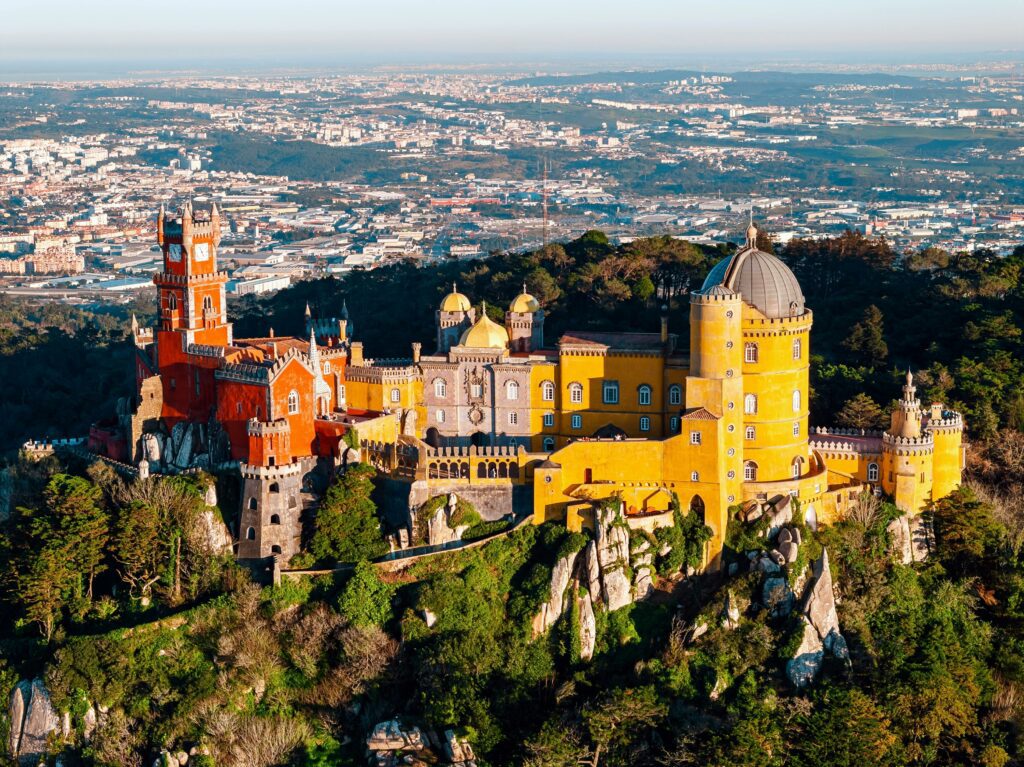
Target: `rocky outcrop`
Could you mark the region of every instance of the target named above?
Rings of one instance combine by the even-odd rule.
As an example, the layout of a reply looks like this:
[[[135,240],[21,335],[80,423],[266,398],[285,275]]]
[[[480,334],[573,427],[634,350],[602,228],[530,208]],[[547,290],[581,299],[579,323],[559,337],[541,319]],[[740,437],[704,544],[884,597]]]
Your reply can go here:
[[[789,615],[793,608],[795,601],[795,596],[786,578],[781,576],[773,576],[765,579],[762,589],[762,602],[774,618]]]
[[[813,581],[807,586],[802,616],[804,635],[801,645],[787,664],[787,675],[795,687],[803,687],[813,681],[819,671],[826,652],[849,665],[849,654],[847,644],[841,633],[835,599],[834,586],[829,565],[827,550],[823,550],[822,555],[813,565]]]
[[[557,561],[553,570],[550,586],[549,599],[541,608],[542,617],[540,623],[542,632],[548,630],[558,619],[564,611],[565,593],[573,574],[575,564],[578,556],[578,551],[564,556]]]
[[[31,682],[23,681],[17,685],[11,699],[9,712],[11,725],[9,744],[11,755],[23,765],[33,765],[46,755],[48,740],[52,732],[60,732],[61,722],[51,702],[49,693],[42,680],[37,678]]]
[[[577,598],[577,606],[579,618],[580,658],[584,660],[591,660],[595,649],[597,629],[595,615],[592,602],[588,593]]]
[[[585,576],[585,580],[589,592],[592,598],[597,598],[601,594],[600,565],[598,561],[596,542],[592,540],[588,542],[584,552]]]
[[[890,523],[887,529],[891,537],[891,546],[898,560],[903,564],[908,564],[925,561],[929,556],[932,546],[932,533],[927,523],[921,515],[914,515],[904,514]]]
[[[648,540],[643,540],[636,550],[631,553],[633,571],[634,575],[633,582],[633,588],[634,598],[639,601],[647,598],[654,589],[653,580],[653,550]]]
[[[602,507],[597,510],[595,524],[597,558],[599,563],[603,597],[606,608],[610,611],[614,611],[631,603],[633,599],[632,586],[628,572],[629,564],[629,540],[628,529],[623,521],[620,508],[610,508]]]
[[[730,630],[737,627],[740,621],[740,613],[734,596],[730,590],[726,590],[721,617],[722,626]]]
[[[427,749],[427,743],[423,733],[418,727],[403,727],[399,720],[395,719],[376,724],[367,741],[367,750],[372,753],[376,752],[419,751]]]
[[[457,737],[454,730],[445,730],[443,749],[445,757],[449,760],[453,767],[470,767],[475,764],[475,757],[472,749],[467,739]]]
[[[455,513],[458,498],[453,492],[449,497],[446,505],[439,508],[429,519],[427,523],[427,545],[439,545],[461,540],[462,535],[469,527],[464,525],[453,527],[451,521]]]

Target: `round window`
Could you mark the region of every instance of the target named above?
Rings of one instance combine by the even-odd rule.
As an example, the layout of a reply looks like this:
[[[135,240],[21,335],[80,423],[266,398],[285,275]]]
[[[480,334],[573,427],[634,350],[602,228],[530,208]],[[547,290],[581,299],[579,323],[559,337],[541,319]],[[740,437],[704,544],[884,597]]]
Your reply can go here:
[[[728,310],[726,313],[726,317],[728,318],[732,318],[733,316],[733,312],[732,310]]]
[[[735,426],[732,424],[730,424],[727,429],[729,432],[733,432],[735,430]]]
[[[730,377],[730,379],[733,375],[733,370],[731,369],[727,369],[727,377]]]
[[[726,348],[729,349],[733,348],[733,344],[734,345],[732,341],[727,341],[726,344]]]
[[[545,483],[550,483],[552,482],[552,478],[549,474],[548,476],[545,476]]]
[[[735,501],[735,496],[733,495],[729,495],[728,498],[728,502],[731,503]]]
[[[727,476],[730,480],[735,478],[735,471],[731,470],[729,471],[728,472]]]
[[[735,448],[729,448],[727,452],[727,455],[731,457],[735,455]]]

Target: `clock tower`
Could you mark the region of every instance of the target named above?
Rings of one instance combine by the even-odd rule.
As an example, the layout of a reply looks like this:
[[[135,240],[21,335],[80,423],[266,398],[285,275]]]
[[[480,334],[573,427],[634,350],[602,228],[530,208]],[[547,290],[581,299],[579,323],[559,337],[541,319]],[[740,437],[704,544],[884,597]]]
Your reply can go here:
[[[157,238],[162,251],[163,270],[153,278],[157,288],[159,318],[155,334],[157,369],[163,383],[163,417],[170,427],[179,420],[205,420],[214,406],[215,372],[223,358],[225,348],[233,343],[231,324],[227,321],[225,290],[228,275],[217,270],[217,247],[220,241],[220,214],[215,204],[210,211],[194,211],[190,202],[183,206],[178,217],[168,217],[162,207],[158,217]]]

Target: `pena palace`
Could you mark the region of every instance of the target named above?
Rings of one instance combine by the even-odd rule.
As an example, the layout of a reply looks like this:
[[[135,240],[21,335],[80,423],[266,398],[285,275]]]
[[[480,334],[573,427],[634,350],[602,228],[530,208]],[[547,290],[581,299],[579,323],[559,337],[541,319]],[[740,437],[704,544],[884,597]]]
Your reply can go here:
[[[435,496],[457,492],[470,498],[484,519],[530,516],[537,523],[555,519],[577,530],[593,524],[595,502],[618,495],[630,526],[649,530],[672,523],[672,498],[702,517],[714,532],[705,556],[709,567],[717,564],[732,509],[792,505],[812,527],[839,519],[866,489],[890,496],[899,508],[913,515],[959,486],[963,464],[963,418],[940,403],[920,403],[910,372],[885,432],[812,428],[808,422],[810,335],[813,319],[794,274],[777,257],[756,249],[756,228],[749,227],[745,246],[713,267],[701,288],[690,295],[689,343],[682,346],[662,315],[658,332],[567,332],[550,345],[544,337],[544,308],[526,289],[510,299],[502,324],[453,285],[436,310],[436,348],[428,355],[414,342],[406,359],[368,358],[343,304],[335,317],[313,317],[307,307],[305,337],[235,338],[227,314],[224,273],[216,266],[222,221],[217,207],[202,212],[187,204],[175,215],[159,214],[157,237],[163,256],[163,271],[155,276],[159,316],[153,329],[134,326],[137,398],[120,413],[116,437],[98,430],[90,439],[91,449],[131,464],[143,475],[200,468],[239,476],[240,506],[233,529],[238,558],[289,557],[302,550],[303,527],[331,476],[353,460],[373,464],[393,501],[410,513]]]

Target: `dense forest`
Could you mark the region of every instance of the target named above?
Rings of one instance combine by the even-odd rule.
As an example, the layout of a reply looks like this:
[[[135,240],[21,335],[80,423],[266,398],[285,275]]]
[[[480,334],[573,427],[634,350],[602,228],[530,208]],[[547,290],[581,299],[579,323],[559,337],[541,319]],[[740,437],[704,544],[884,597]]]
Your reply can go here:
[[[102,466],[68,459],[11,458],[2,489],[11,500],[10,517],[0,530],[0,651],[0,691],[5,697],[20,680],[43,679],[57,711],[69,712],[67,736],[52,736],[49,751],[65,765],[147,767],[180,752],[190,766],[366,765],[365,739],[377,723],[399,717],[406,727],[455,731],[472,745],[480,765],[547,767],[641,765],[1009,765],[1024,758],[1024,449],[1022,248],[1014,254],[894,253],[883,241],[852,234],[774,248],[796,272],[814,314],[812,423],[881,424],[907,366],[916,371],[923,399],[938,398],[966,412],[970,443],[967,486],[928,511],[936,544],[927,562],[903,565],[892,549],[893,506],[864,497],[846,522],[818,531],[801,528],[804,555],[783,573],[793,584],[826,549],[849,662],[828,658],[814,684],[797,689],[785,673],[797,637],[793,616],[765,603],[760,573],[736,567],[732,576],[691,574],[704,532],[688,514],[658,546],[657,583],[651,598],[611,612],[597,610],[593,657],[582,656],[574,610],[538,634],[533,618],[548,595],[555,563],[587,542],[557,525],[525,526],[476,548],[432,557],[395,573],[366,563],[384,551],[371,470],[359,466],[336,478],[325,497],[312,547],[315,561],[352,566],[335,574],[259,588],[209,533],[233,512],[229,482],[206,476],[128,482]],[[524,281],[545,307],[548,342],[570,327],[656,331],[663,304],[683,348],[687,342],[687,295],[728,248],[709,249],[662,237],[615,246],[594,231],[571,243],[424,270],[406,262],[337,280],[307,281],[268,299],[247,298],[232,307],[237,335],[301,332],[305,304],[328,316],[345,300],[369,356],[407,356],[410,341],[432,342],[434,309],[452,281],[498,316]],[[125,318],[4,301],[0,306],[0,381],[6,446],[40,430],[78,429],[111,404],[132,374]],[[761,546],[755,532],[734,520],[725,561],[746,563],[745,552]],[[45,397],[68,412],[7,407]],[[0,732],[6,733],[8,711],[0,706]]]

